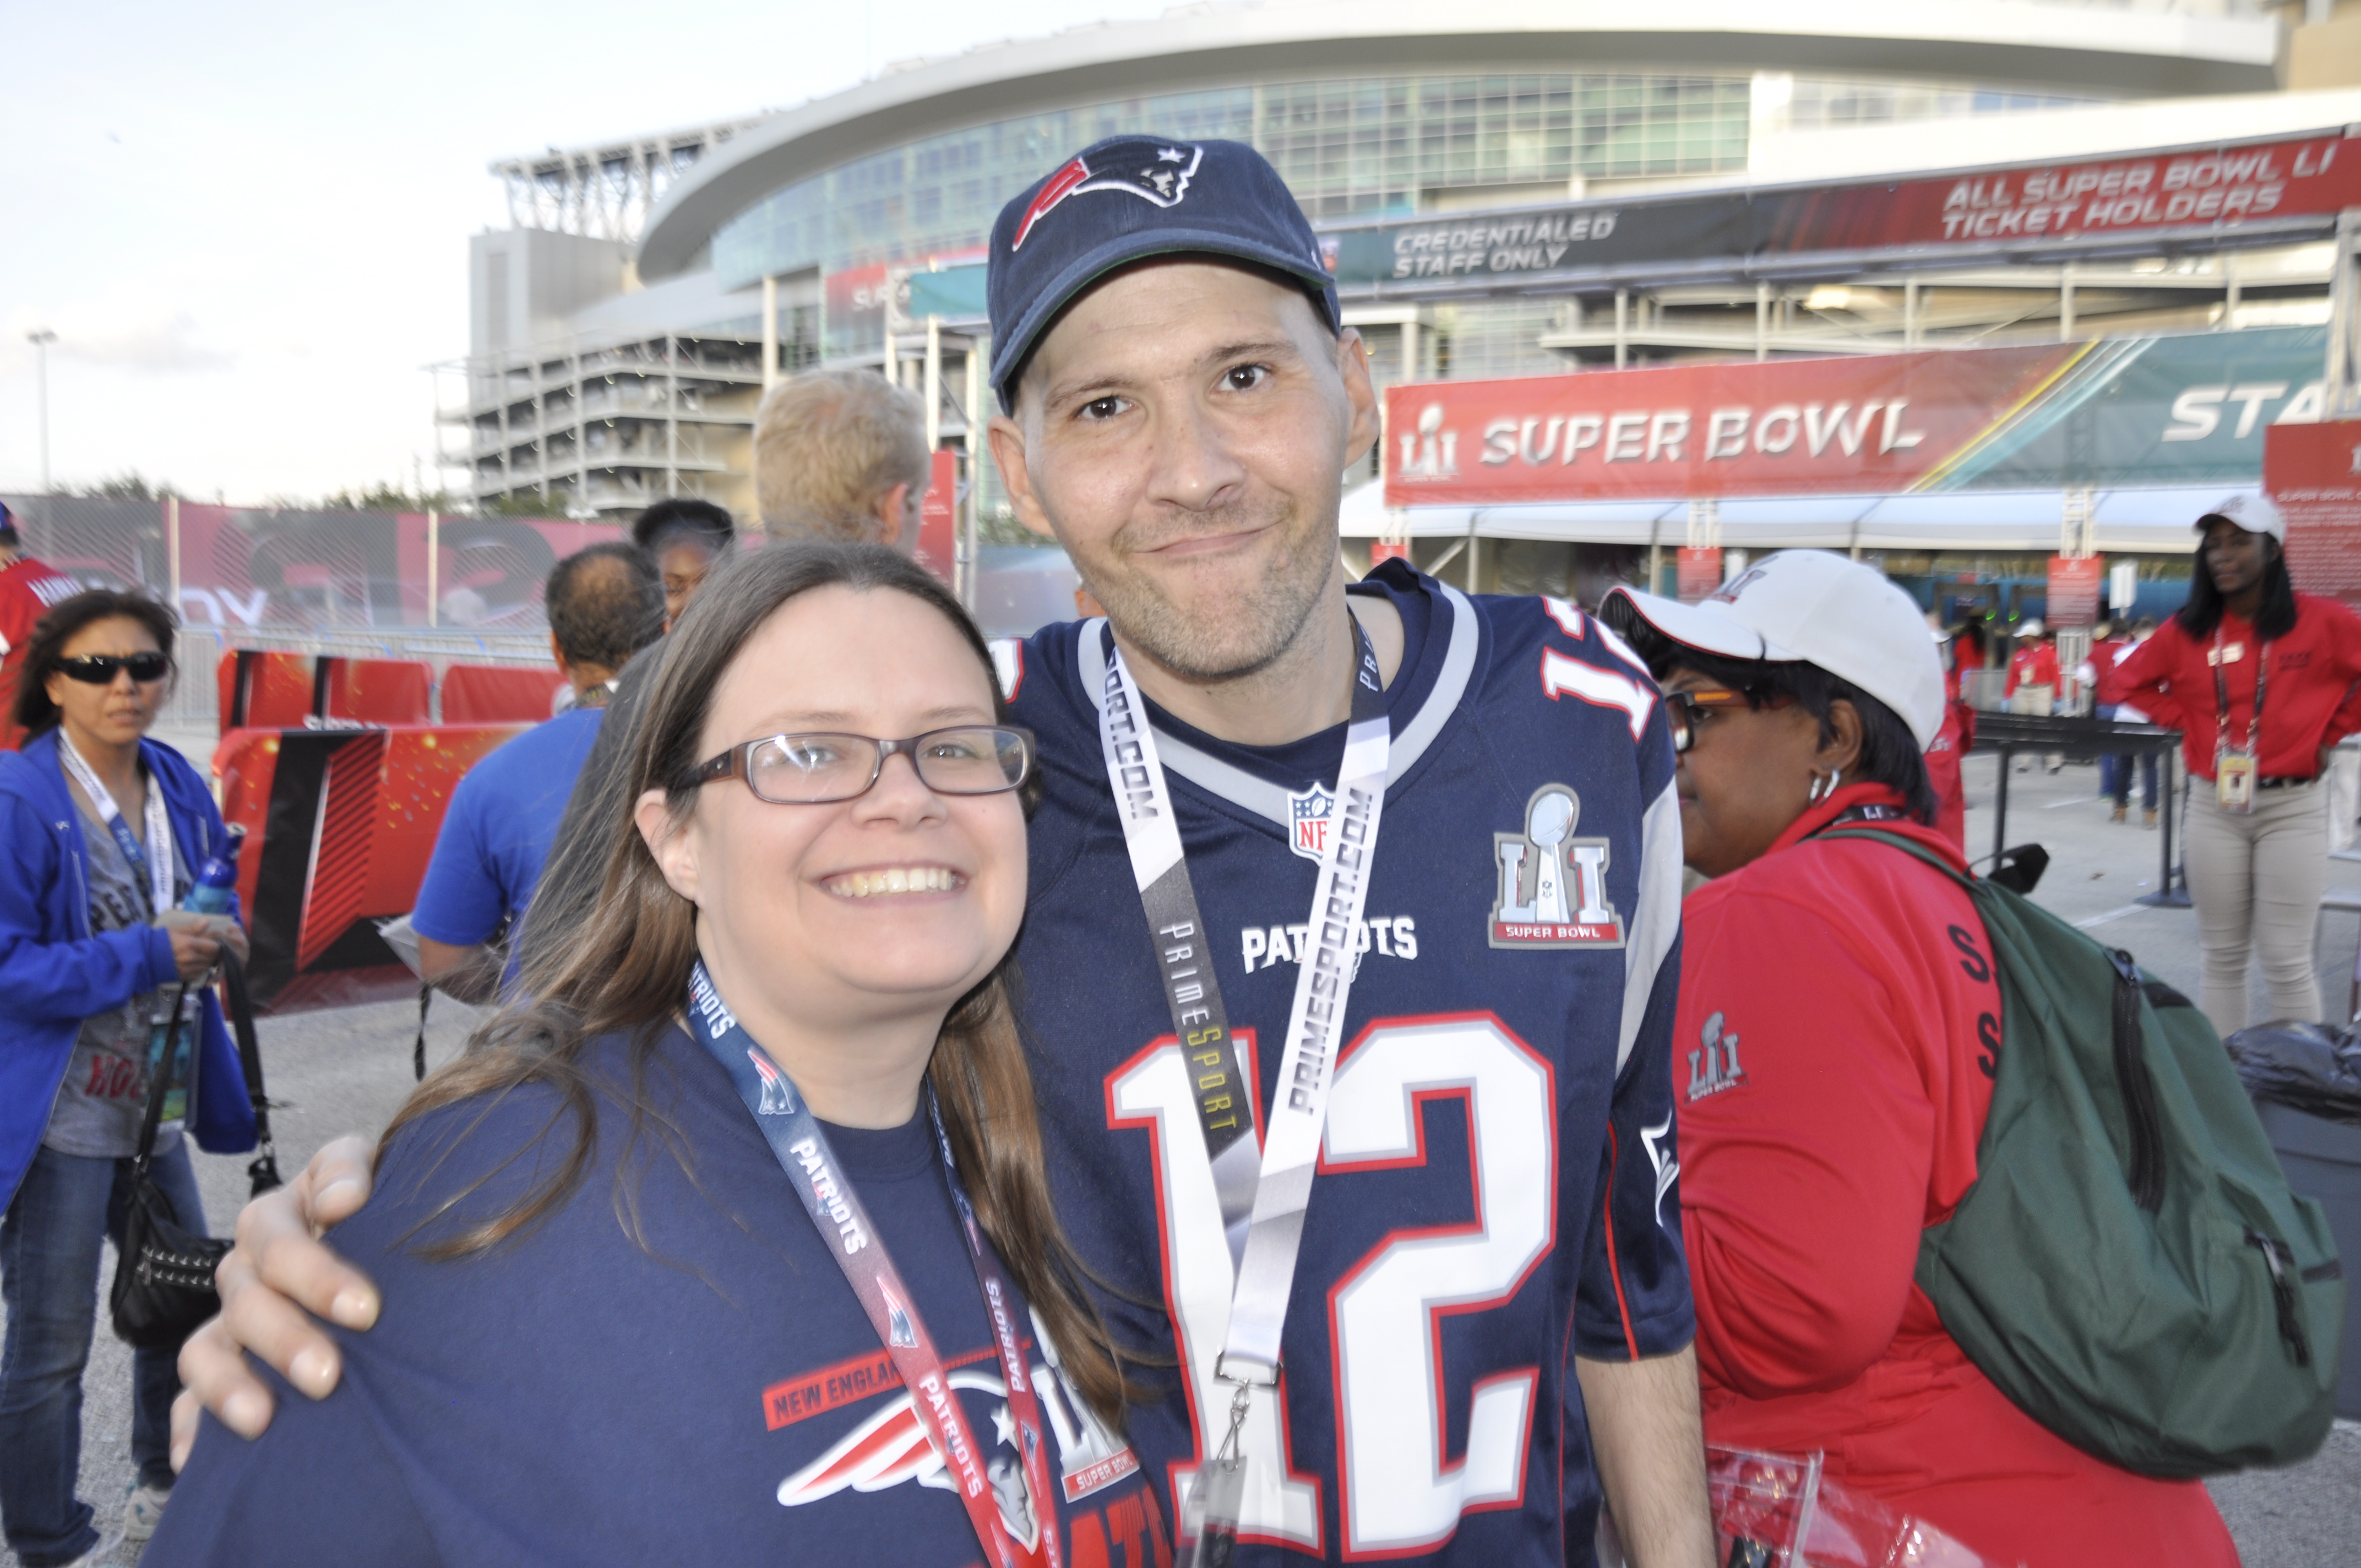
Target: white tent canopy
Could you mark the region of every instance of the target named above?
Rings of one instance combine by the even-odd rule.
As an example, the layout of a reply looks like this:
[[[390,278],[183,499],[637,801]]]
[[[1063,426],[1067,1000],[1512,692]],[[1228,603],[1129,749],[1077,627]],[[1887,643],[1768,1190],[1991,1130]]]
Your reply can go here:
[[[1719,508],[1722,545],[1752,551],[1792,548],[2048,554],[2059,550],[2065,494],[2054,489],[2026,492],[1949,492],[1826,497],[1724,499]],[[1688,503],[1685,500],[1616,501],[1421,508],[1402,511],[1411,536],[1548,541],[1675,547],[1687,542]],[[2197,542],[2192,522],[2236,488],[2216,485],[2203,488],[2125,488],[2096,493],[2094,549],[2100,553],[2192,554]],[[1377,538],[1388,532],[1382,484],[1371,483],[1345,497],[1342,509],[1342,534],[1348,538]]]

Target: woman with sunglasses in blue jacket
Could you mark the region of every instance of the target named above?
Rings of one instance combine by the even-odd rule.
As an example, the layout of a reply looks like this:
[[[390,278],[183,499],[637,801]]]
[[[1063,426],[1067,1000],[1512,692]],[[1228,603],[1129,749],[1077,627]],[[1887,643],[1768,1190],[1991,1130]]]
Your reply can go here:
[[[25,1568],[93,1560],[102,1540],[90,1505],[77,1498],[82,1376],[93,1337],[104,1237],[119,1241],[148,1087],[150,1035],[181,990],[213,970],[225,944],[243,958],[247,943],[235,920],[181,913],[194,871],[225,845],[226,831],[203,779],[179,753],[146,737],[170,689],[176,616],[146,595],[92,589],[60,601],[41,620],[25,651],[13,718],[31,736],[20,752],[0,754],[0,1290],[7,1314],[0,1367],[0,1530]],[[132,1450],[139,1470],[126,1508],[124,1535],[136,1541],[151,1534],[173,1477],[168,1456],[170,1407],[178,1388],[175,1349],[135,1351]],[[205,1226],[186,1145],[177,1123],[159,1135],[151,1169],[182,1227],[202,1234]],[[223,1061],[229,1047],[211,991],[189,1012],[208,1040],[198,1056]],[[242,1088],[213,1095],[248,1113]]]

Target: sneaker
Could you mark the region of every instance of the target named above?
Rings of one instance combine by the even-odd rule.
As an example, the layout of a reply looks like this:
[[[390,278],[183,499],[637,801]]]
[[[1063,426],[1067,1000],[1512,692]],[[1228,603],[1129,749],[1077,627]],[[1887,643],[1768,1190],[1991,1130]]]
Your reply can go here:
[[[2154,829],[2158,827],[2158,811],[2155,808],[2147,808],[2144,813],[2144,826],[2149,829]]]
[[[155,1533],[170,1495],[170,1489],[141,1486],[135,1483],[128,1490],[123,1527],[123,1539],[127,1542],[146,1542]]]
[[[2125,823],[2127,819],[2127,806],[2119,805],[2113,807],[2111,814],[2111,822],[2119,824]]]

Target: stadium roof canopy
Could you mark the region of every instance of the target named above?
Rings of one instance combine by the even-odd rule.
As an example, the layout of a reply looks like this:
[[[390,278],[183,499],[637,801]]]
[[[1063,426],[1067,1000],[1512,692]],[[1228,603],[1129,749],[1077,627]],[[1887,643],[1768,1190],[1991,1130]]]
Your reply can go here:
[[[1501,71],[1789,71],[1842,78],[1910,78],[2085,96],[2147,98],[2267,91],[2274,86],[2279,24],[2261,15],[2210,16],[2109,5],[2004,0],[1818,0],[1807,6],[1774,6],[1752,0],[1279,0],[1266,4],[1182,5],[1150,21],[1099,24],[890,68],[877,79],[764,118],[715,149],[670,189],[648,219],[637,265],[649,282],[692,269],[717,229],[773,192],[884,148],[1030,112],[1268,78]]]
[[[1719,503],[1718,519],[1721,544],[1756,550],[1798,548],[2052,554],[2059,550],[2065,493],[2053,489],[1728,499]],[[1342,508],[1341,532],[1345,538],[1380,538],[1396,525],[1412,538],[1459,537],[1670,547],[1686,543],[1689,504],[1683,500],[1581,501],[1500,506],[1413,508],[1389,517],[1380,485],[1371,483],[1347,496]],[[2191,524],[2237,486],[2103,489],[2092,497],[2093,549],[2099,553],[2193,554],[2198,537]]]

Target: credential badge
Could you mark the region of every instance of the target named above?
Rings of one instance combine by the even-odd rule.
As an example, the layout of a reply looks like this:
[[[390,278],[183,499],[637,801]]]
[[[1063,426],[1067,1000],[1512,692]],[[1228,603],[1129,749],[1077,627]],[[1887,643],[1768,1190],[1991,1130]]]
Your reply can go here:
[[[1334,795],[1316,783],[1307,789],[1290,793],[1290,849],[1297,855],[1318,863],[1324,850],[1334,808]]]
[[[1494,834],[1494,865],[1498,890],[1489,927],[1489,945],[1495,948],[1621,947],[1625,938],[1623,920],[1609,900],[1606,882],[1611,853],[1608,839],[1573,838],[1581,810],[1577,795],[1567,785],[1551,783],[1535,791],[1526,806],[1524,832]]]

